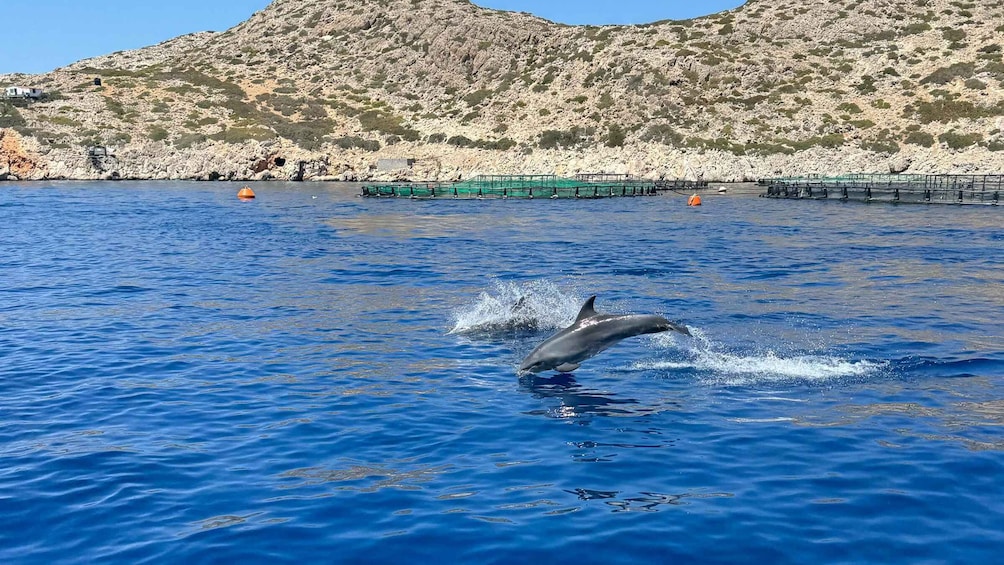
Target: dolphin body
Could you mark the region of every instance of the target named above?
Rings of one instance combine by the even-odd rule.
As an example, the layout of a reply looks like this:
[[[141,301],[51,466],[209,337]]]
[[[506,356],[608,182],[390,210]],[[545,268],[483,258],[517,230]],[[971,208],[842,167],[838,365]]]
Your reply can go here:
[[[585,302],[573,324],[547,339],[535,348],[520,364],[520,373],[537,373],[550,370],[566,373],[577,369],[583,361],[596,355],[624,339],[638,335],[656,333],[667,331],[676,331],[689,336],[690,332],[686,326],[674,323],[661,316],[655,315],[614,315],[597,313],[594,308],[595,295]]]

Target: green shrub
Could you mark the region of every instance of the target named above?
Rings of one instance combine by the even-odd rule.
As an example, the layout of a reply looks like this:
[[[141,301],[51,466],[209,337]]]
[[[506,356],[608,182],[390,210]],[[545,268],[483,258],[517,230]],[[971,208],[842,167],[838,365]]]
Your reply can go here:
[[[538,146],[544,149],[567,148],[575,147],[586,142],[588,138],[596,131],[591,128],[581,128],[576,126],[568,130],[547,130],[541,133],[538,142]]]
[[[24,127],[26,123],[23,117],[17,109],[13,105],[8,102],[0,102],[0,128],[17,128]]]
[[[928,23],[924,22],[918,22],[909,24],[902,29],[903,33],[908,35],[921,33],[932,29]]]
[[[185,133],[174,140],[173,145],[180,149],[186,149],[196,144],[204,142],[209,138],[207,136],[201,133]]]
[[[849,114],[857,114],[862,113],[862,109],[854,103],[842,103],[836,107],[838,109],[846,112]]]
[[[153,126],[148,129],[148,134],[149,138],[153,141],[162,141],[168,138],[169,134],[167,130],[160,126]]]
[[[462,99],[471,107],[477,106],[486,100],[493,94],[493,90],[481,89],[467,95]]]
[[[348,136],[334,139],[333,144],[338,147],[344,149],[349,149],[358,148],[372,152],[378,151],[381,147],[380,143],[375,140],[369,140],[354,136]]]
[[[905,143],[926,147],[932,147],[934,144],[934,138],[931,134],[921,131],[913,131],[908,134],[904,140]]]
[[[671,125],[665,124],[654,124],[647,129],[645,133],[641,136],[642,141],[653,141],[662,143],[666,145],[679,146],[683,143],[683,136],[676,131]]]
[[[934,84],[943,85],[948,83],[959,77],[968,77],[972,76],[974,69],[974,64],[970,62],[960,62],[938,69],[920,81],[921,84]]]
[[[964,30],[956,28],[949,28],[941,30],[943,38],[950,42],[950,47],[955,47],[959,46],[960,42],[966,38],[966,33]]]
[[[446,142],[450,145],[453,145],[459,147],[475,147],[475,142],[465,136],[460,135],[456,135],[449,138]]]
[[[54,116],[50,117],[43,117],[44,120],[55,125],[58,125],[70,127],[78,127],[82,125],[81,122],[65,116]]]
[[[368,110],[358,115],[357,118],[365,131],[377,131],[385,134],[396,135],[408,141],[417,141],[422,136],[415,130],[402,125],[402,118],[385,112],[381,110]]]
[[[967,101],[938,99],[931,102],[918,102],[916,110],[917,119],[923,124],[935,122],[945,123],[962,118],[977,118],[990,114],[987,110],[982,109]]]
[[[861,80],[859,84],[855,85],[855,89],[861,94],[870,94],[878,91],[874,83],[874,78],[869,75],[864,75]]]
[[[949,131],[938,136],[938,141],[945,143],[950,149],[962,149],[977,144],[983,140],[983,135],[978,133],[970,134],[960,134],[953,131]]]
[[[872,141],[865,141],[861,143],[861,147],[866,150],[878,153],[894,154],[900,152],[900,147],[895,141],[889,140],[874,140]]]
[[[209,137],[212,139],[222,141],[226,143],[242,143],[248,141],[264,141],[276,138],[275,132],[258,126],[250,127],[236,127],[228,128]]]
[[[616,124],[609,126],[605,141],[605,145],[608,147],[622,147],[624,144],[626,135],[622,127]]]
[[[282,122],[273,124],[275,130],[278,135],[293,142],[297,145],[308,150],[318,150],[323,144],[325,140],[325,136],[333,130],[334,124],[329,120],[308,120],[310,121]]]

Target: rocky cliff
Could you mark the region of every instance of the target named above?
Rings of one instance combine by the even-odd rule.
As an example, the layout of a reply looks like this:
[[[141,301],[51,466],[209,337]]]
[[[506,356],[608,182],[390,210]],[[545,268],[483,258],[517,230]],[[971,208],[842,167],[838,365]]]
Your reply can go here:
[[[524,14],[489,10],[461,0],[277,0],[266,9],[226,32],[190,34],[152,47],[89,59],[43,75],[0,75],[0,83],[45,88],[52,96],[39,103],[0,104],[0,173],[25,178],[419,178],[448,179],[476,174],[610,172],[745,181],[777,174],[864,172],[1004,172],[1004,6],[994,2],[947,0],[752,0],[735,10],[697,19],[636,26],[566,26]],[[384,158],[413,158],[416,168],[385,172],[374,165]]]

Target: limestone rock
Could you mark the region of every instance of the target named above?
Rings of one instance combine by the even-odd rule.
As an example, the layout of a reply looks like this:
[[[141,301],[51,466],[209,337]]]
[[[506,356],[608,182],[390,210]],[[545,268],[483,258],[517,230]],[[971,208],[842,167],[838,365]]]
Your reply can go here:
[[[841,2],[750,0],[740,8],[700,18],[638,26],[564,26],[522,13],[489,10],[464,0],[278,0],[227,32],[189,34],[154,46],[85,60],[40,76],[0,75],[0,82],[39,86],[56,95],[13,112],[0,108],[5,137],[19,141],[0,150],[0,173],[25,178],[102,178],[116,172],[123,178],[228,180],[267,179],[456,179],[479,173],[518,174],[605,172],[729,181],[785,174],[868,172],[1004,173],[1004,57],[1004,11],[994,2],[959,3],[954,0],[863,0],[850,10]],[[379,159],[407,156],[417,162],[407,173],[382,174],[370,170]],[[85,149],[96,144],[108,148],[115,160],[92,162]]]

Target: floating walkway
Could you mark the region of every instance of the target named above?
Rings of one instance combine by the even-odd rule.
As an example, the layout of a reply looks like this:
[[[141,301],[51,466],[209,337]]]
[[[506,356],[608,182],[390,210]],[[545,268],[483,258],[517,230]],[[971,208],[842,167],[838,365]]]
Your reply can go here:
[[[758,181],[767,190],[760,197],[790,199],[835,200],[873,202],[909,203],[972,204],[997,205],[1004,190],[1004,175],[924,175],[855,174],[838,177],[821,177],[817,176],[772,178]]]
[[[624,175],[600,174],[582,174],[570,179],[554,175],[480,175],[463,182],[451,183],[389,183],[364,185],[361,190],[362,197],[427,198],[458,198],[467,199],[508,198],[531,199],[536,198],[559,199],[651,196],[663,191],[676,190],[693,190],[708,187],[705,181],[667,180],[654,181],[637,179]]]

